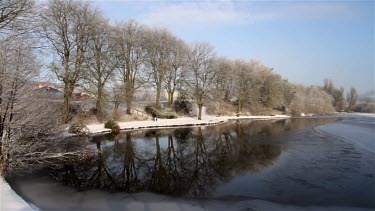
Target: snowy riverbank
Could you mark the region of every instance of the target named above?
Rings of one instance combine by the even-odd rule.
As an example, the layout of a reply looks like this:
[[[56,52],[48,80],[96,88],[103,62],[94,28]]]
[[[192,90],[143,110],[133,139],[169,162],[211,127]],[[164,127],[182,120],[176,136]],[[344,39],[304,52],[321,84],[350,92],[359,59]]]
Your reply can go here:
[[[185,117],[174,119],[158,119],[158,121],[146,120],[148,121],[118,122],[121,130],[134,130],[138,129],[161,128],[165,128],[187,126],[198,126],[215,125],[219,124],[224,123],[230,120],[251,119],[265,120],[290,118],[290,116],[284,115],[277,115],[273,116],[239,116],[241,117],[233,116],[223,116],[219,117],[211,116],[203,116],[201,121],[196,119],[198,118]],[[91,134],[102,133],[110,132],[110,129],[104,128],[104,123],[98,124],[91,124],[87,125],[88,128]]]

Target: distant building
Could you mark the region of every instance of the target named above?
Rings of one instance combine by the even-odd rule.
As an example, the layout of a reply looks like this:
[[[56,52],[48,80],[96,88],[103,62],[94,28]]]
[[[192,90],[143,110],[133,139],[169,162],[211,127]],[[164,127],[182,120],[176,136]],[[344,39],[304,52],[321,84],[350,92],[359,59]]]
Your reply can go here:
[[[63,96],[63,92],[61,88],[59,88],[52,84],[46,83],[40,83],[36,85],[32,88],[35,94],[36,93],[39,95],[54,99],[62,98]]]
[[[36,85],[32,87],[33,91],[39,95],[53,99],[62,99],[64,95],[63,87],[60,86],[56,84],[46,83],[39,83]],[[78,88],[73,90],[72,97],[73,100],[82,101],[95,98],[93,95],[89,94]]]
[[[83,92],[79,91],[74,91],[73,94],[73,100],[84,101],[82,100],[87,100],[95,98],[93,95]]]

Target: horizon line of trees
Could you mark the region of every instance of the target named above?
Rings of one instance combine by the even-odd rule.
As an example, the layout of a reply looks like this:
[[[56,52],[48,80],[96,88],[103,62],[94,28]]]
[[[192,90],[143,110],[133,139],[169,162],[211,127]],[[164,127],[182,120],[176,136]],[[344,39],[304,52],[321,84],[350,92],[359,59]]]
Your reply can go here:
[[[337,88],[335,87],[333,82],[332,80],[328,78],[324,80],[323,90],[333,97],[333,105],[335,109],[335,110],[341,112],[345,110],[349,112],[351,112],[356,104],[358,96],[357,93],[356,89],[353,87],[349,88],[351,89],[346,93],[346,99],[345,96],[345,92],[343,87]]]

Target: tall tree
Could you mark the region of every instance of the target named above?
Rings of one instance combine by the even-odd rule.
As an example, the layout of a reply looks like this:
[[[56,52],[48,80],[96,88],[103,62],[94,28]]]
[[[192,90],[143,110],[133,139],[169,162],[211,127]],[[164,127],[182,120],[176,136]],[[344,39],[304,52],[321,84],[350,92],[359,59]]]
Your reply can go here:
[[[216,74],[214,67],[215,55],[214,49],[209,43],[205,42],[196,42],[191,45],[187,58],[187,62],[188,74],[186,81],[185,79],[186,85],[195,99],[196,103],[198,107],[198,120],[202,120],[202,109],[206,98],[211,90]]]
[[[233,94],[234,90],[235,83],[234,72],[234,62],[228,59],[222,58],[218,58],[215,60],[216,66],[215,64],[216,71],[216,75],[215,79],[213,92],[214,98],[218,100],[229,101]]]
[[[37,60],[31,48],[31,39],[28,44],[26,35],[18,37],[13,36],[18,33],[14,29],[14,25],[18,22],[29,21],[28,17],[34,10],[34,1],[18,0],[6,0],[4,1],[0,1],[0,165],[5,160],[9,159],[9,153],[7,147],[10,145],[9,142],[12,135],[15,119],[15,114],[18,113],[18,108],[17,104],[20,104],[20,92],[24,91],[25,82],[29,79],[29,75],[33,75],[38,67],[35,62]]]
[[[143,26],[131,19],[130,21],[123,23],[118,24],[115,28],[116,56],[119,61],[117,68],[117,78],[121,81],[127,109],[126,110],[127,114],[131,114],[131,110],[135,91],[141,87],[142,83],[140,79],[141,71],[144,65],[145,59],[145,38]]]
[[[41,62],[37,57],[35,50],[36,43],[31,37],[17,35],[15,38],[8,40],[1,40],[0,45],[0,73],[1,77],[0,84],[1,88],[0,93],[0,171],[6,172],[18,167],[22,167],[36,163],[41,163],[53,157],[57,158],[65,156],[65,153],[54,153],[54,148],[57,142],[51,141],[51,138],[60,131],[58,127],[60,115],[58,106],[52,102],[48,100],[38,98],[37,94],[33,91],[31,82],[38,77]]]
[[[14,117],[17,112],[19,112],[16,106],[19,102],[21,98],[20,94],[26,91],[26,84],[31,77],[35,76],[39,66],[35,63],[37,60],[31,48],[26,46],[29,44],[24,39],[16,39],[5,41],[1,39],[0,58],[0,133],[0,139],[1,137],[0,146],[2,147],[10,140],[14,123]]]
[[[353,87],[351,87],[350,92],[347,93],[347,98],[348,108],[348,112],[351,112],[356,103],[357,97],[357,93],[355,88]]]
[[[113,39],[112,30],[106,19],[99,15],[94,18],[92,26],[89,30],[89,40],[87,52],[85,58],[85,63],[87,68],[87,72],[84,76],[85,80],[86,80],[95,87],[96,101],[96,109],[99,115],[102,111],[104,99],[104,89],[106,84],[116,68],[118,63],[118,60],[115,54],[115,44]]]
[[[12,33],[12,35],[15,35],[15,31],[18,30],[23,30],[25,26],[25,22],[31,21],[30,17],[35,13],[35,2],[32,0],[1,0],[0,3],[0,34],[8,33]]]
[[[255,80],[254,73],[254,68],[255,64],[254,62],[248,63],[245,62],[240,60],[236,60],[238,61],[235,61],[234,71],[235,83],[235,91],[237,99],[238,106],[237,111],[238,113],[242,112],[242,110],[245,100],[249,98],[249,93],[250,95],[251,90],[255,85],[254,78]]]
[[[147,73],[150,83],[155,87],[156,91],[156,97],[155,106],[160,108],[160,100],[162,87],[165,77],[167,73],[167,69],[169,66],[170,58],[172,51],[172,46],[170,45],[170,41],[175,38],[170,32],[165,29],[156,28],[148,31],[146,38],[146,42],[147,62],[150,67],[148,73]]]
[[[54,61],[51,68],[59,80],[63,82],[64,86],[64,114],[66,123],[69,119],[69,108],[73,91],[78,82],[82,78],[84,67],[85,55],[88,47],[90,28],[93,27],[92,21],[98,13],[91,8],[88,2],[85,2],[73,0],[50,0],[47,4],[46,8],[41,12],[41,24],[42,28],[41,33],[46,39],[50,45],[50,49],[54,56]]]
[[[271,68],[272,69],[265,67],[260,71],[260,78],[259,78],[262,82],[262,84],[259,91],[260,91],[260,96],[262,104],[267,108],[274,108],[282,105],[284,100],[283,97],[282,80],[281,76],[273,72],[273,69]]]
[[[334,105],[337,111],[341,112],[344,108],[345,106],[344,89],[343,87],[340,87],[340,89],[335,89],[334,94]]]
[[[171,108],[173,104],[174,98],[174,94],[176,90],[176,89],[181,83],[186,73],[186,67],[185,69],[186,61],[186,56],[188,51],[188,47],[183,40],[175,38],[170,39],[171,52],[169,60],[169,65],[166,71],[165,82],[164,80],[165,87],[167,91],[168,97],[168,104],[169,108]]]

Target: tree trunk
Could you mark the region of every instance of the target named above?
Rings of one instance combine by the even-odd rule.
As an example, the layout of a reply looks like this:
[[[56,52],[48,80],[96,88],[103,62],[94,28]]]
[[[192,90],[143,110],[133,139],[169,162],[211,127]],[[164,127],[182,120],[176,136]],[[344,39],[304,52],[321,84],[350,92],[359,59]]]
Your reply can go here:
[[[131,101],[127,101],[127,103],[126,114],[132,115],[131,114],[132,107],[131,109],[132,105],[132,101],[130,100]]]
[[[242,99],[238,99],[238,103],[237,112],[238,114],[242,112],[242,107],[243,101],[242,103],[243,100]]]
[[[157,83],[156,92],[156,99],[155,106],[158,108],[162,107],[160,105],[160,99],[161,93],[162,83],[161,81]]]
[[[6,149],[6,140],[5,142],[6,137],[6,133],[5,130],[2,137],[0,137],[2,141],[1,142],[0,155],[0,174],[6,173],[8,170],[9,160],[8,153]]]
[[[172,108],[174,99],[173,95],[175,94],[171,91],[172,92],[168,92],[168,107],[171,108]]]
[[[126,109],[126,113],[130,115],[131,114],[132,104],[133,99],[134,91],[131,87],[127,87],[126,94],[125,93]]]
[[[98,85],[98,91],[97,89],[98,93],[96,103],[96,109],[98,113],[101,113],[102,111],[102,107],[103,89],[102,85]]]
[[[64,88],[64,122],[67,123],[69,122],[70,116],[69,112],[70,104],[72,96],[73,88],[71,85],[67,84],[66,84]]]
[[[120,103],[117,101],[115,101],[114,104],[115,109],[119,109],[119,107]]]
[[[202,112],[203,104],[202,103],[198,103],[198,111],[199,109],[198,114],[198,120],[202,120]]]
[[[348,112],[350,113],[352,109],[352,103],[350,101],[348,108]]]

